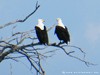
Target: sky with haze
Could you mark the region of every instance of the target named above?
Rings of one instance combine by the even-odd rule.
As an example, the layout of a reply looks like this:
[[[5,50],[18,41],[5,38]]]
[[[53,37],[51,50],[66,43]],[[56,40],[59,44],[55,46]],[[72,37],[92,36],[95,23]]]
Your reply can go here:
[[[99,75],[100,71],[100,58],[99,60],[100,54],[100,0],[38,0],[38,1],[40,5],[40,7],[34,15],[33,15],[23,23],[16,23],[14,26],[17,26],[15,30],[13,31],[25,31],[33,29],[36,24],[38,19],[41,18],[45,20],[45,24],[47,28],[51,27],[52,25],[57,24],[56,19],[57,18],[61,18],[65,26],[67,26],[71,37],[71,40],[70,45],[74,45],[79,47],[83,49],[86,54],[86,58],[85,59],[90,62],[97,64],[96,66],[91,66],[87,67],[84,63],[76,59],[72,58],[68,56],[61,50],[58,51],[54,53],[54,54],[51,58],[45,59],[42,62],[44,70],[45,70],[47,75],[67,75],[68,72],[73,72],[69,74],[68,75]],[[0,25],[2,25],[11,21],[13,21],[17,19],[23,19],[30,13],[35,9],[35,5],[37,1],[37,0],[0,0]],[[11,64],[12,66],[12,75],[33,75],[34,73],[35,72],[29,70],[30,66],[26,66],[26,64],[30,64],[24,59],[23,58],[22,62],[16,62],[12,60],[6,60],[0,63],[0,75],[11,75],[10,72]],[[9,26],[10,27],[5,27],[4,29],[0,30],[0,37],[10,36],[12,29],[13,26]],[[52,29],[52,30],[48,32],[49,39],[50,43],[56,42],[58,43],[59,41],[55,34],[54,33],[55,28]],[[80,51],[79,53],[78,50],[79,49],[71,48],[67,48],[66,46],[66,50],[72,50],[76,51],[75,55],[80,57],[81,55]],[[79,73],[75,74],[74,72],[91,72],[86,74],[81,74]],[[50,50],[55,48],[50,47],[49,46],[47,50]],[[34,34],[33,37],[35,36]]]

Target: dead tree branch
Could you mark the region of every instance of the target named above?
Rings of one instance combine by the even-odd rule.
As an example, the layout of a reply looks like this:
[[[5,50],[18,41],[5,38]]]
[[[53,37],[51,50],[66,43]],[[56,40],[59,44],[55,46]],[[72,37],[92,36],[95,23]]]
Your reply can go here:
[[[37,39],[33,38],[30,39],[30,35],[28,34],[31,34],[32,30],[24,32],[21,32],[15,33],[11,36],[9,40],[5,41],[5,40],[0,41],[0,47],[2,50],[2,52],[0,54],[0,62],[1,62],[6,59],[11,59],[17,61],[19,60],[16,60],[25,57],[23,58],[27,58],[27,59],[31,65],[31,67],[35,69],[37,73],[41,75],[45,75],[45,72],[43,68],[42,69],[42,65],[41,63],[42,57],[45,58],[53,56],[51,55],[52,56],[47,56],[47,55],[56,51],[57,51],[57,49],[60,49],[64,51],[64,53],[70,57],[74,58],[80,61],[86,63],[84,64],[88,66],[91,65],[96,65],[94,64],[89,62],[76,56],[74,56],[71,54],[75,52],[76,51],[67,52],[65,48],[63,47],[71,47],[79,49],[84,55],[84,57],[86,53],[80,48],[76,46],[68,45],[60,45],[55,43],[51,44],[48,45],[48,46],[44,46],[44,48],[35,48],[36,46],[41,45],[40,43],[36,42],[32,42],[28,44],[24,45],[22,43],[27,39],[28,39],[32,41],[36,40]],[[43,50],[48,47],[51,47],[49,46],[55,47],[57,48],[55,49],[50,51],[47,51],[43,53],[37,51]],[[9,56],[9,55],[13,54],[14,53],[21,54],[15,57],[11,56],[13,57]],[[13,41],[14,41],[18,42],[16,44],[14,43],[13,45]],[[19,36],[15,39],[13,37],[17,36]],[[51,28],[50,26],[49,30]],[[18,41],[16,41],[17,38]],[[52,27],[53,29],[53,26]]]
[[[61,49],[65,52],[63,53],[67,53],[65,54],[68,55],[70,57],[77,59],[82,62],[84,62],[86,66],[94,65],[98,65],[96,64],[94,64],[85,60],[75,56],[71,55],[71,54],[75,52],[73,51],[69,52],[68,53],[64,47],[63,49],[64,46],[69,47],[73,47],[79,49],[83,54],[84,52],[84,56],[85,56],[85,52],[80,48],[76,46],[66,45],[61,46],[57,44],[58,45],[55,44],[50,45]]]
[[[94,64],[89,62],[84,59],[77,57],[78,56],[71,55],[76,51],[73,51],[67,52],[65,48],[72,47],[76,49],[79,49],[81,53],[85,54],[84,55],[84,58],[85,58],[86,53],[79,47],[72,45],[62,45],[54,43],[47,45],[49,46],[44,46],[41,48],[37,46],[41,45],[40,43],[36,41],[37,39],[36,37],[32,37],[34,33],[31,33],[35,30],[32,29],[31,30],[23,32],[17,32],[13,33],[12,31],[12,35],[9,37],[5,39],[5,38],[0,39],[0,62],[1,62],[6,59],[9,59],[14,60],[18,62],[20,60],[17,60],[23,58],[27,58],[27,59],[31,66],[31,69],[34,69],[37,73],[37,75],[39,74],[41,75],[45,75],[45,72],[42,66],[41,61],[43,58],[47,58],[52,56],[52,53],[56,52],[56,50],[57,52],[59,48],[60,49],[68,56],[76,59],[84,63],[86,63],[84,64],[88,66],[91,65],[96,65]],[[36,5],[35,10],[27,16],[22,20],[18,20],[10,22],[6,24],[0,26],[0,30],[1,29],[10,25],[12,25],[19,22],[24,22],[37,11],[40,6],[40,4],[39,6],[37,1]],[[52,46],[53,48],[57,48],[53,50],[53,49],[49,51],[44,51],[42,54],[40,51],[44,50],[49,47],[51,47]],[[54,25],[51,26],[51,27],[47,29],[48,32],[54,27],[56,26]],[[30,41],[32,42],[27,42],[27,40]],[[14,54],[16,56],[13,56]],[[10,56],[11,54],[12,56]]]
[[[40,6],[39,4],[38,6],[38,2],[37,0],[36,6],[34,11],[27,16],[22,20],[17,20],[7,23],[3,25],[0,25],[0,29],[1,29],[8,26],[15,24],[15,23],[24,22],[37,11]]]
[[[44,75],[44,72],[41,72],[33,63],[31,59],[33,58],[29,58],[31,57],[27,54],[20,51],[17,52],[25,56],[30,63],[33,68],[42,75]],[[37,65],[40,66],[42,65]]]

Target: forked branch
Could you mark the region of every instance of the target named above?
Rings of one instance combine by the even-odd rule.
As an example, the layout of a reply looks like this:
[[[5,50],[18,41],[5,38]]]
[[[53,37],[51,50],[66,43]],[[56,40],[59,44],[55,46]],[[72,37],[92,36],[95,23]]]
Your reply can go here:
[[[57,44],[58,45],[54,44],[52,44],[50,45],[61,49],[62,49],[67,56],[68,54],[68,56],[79,60],[80,61],[84,62],[86,66],[94,65],[98,65],[96,64],[94,64],[85,60],[80,58],[76,56],[70,55],[76,51],[67,52],[65,48],[64,47],[64,46],[69,47],[77,48],[78,49],[84,54],[84,59],[85,57],[85,53],[80,47],[69,45],[65,45],[61,46]]]
[[[7,23],[3,25],[0,25],[0,29],[1,29],[8,26],[13,25],[16,23],[20,22],[24,22],[37,11],[40,6],[39,4],[38,6],[38,2],[37,0],[36,6],[34,11],[28,15],[22,20],[17,20]]]

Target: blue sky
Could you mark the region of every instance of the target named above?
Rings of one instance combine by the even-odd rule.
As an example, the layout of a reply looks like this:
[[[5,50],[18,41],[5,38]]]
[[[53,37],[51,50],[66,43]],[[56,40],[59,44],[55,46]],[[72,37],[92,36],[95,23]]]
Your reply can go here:
[[[16,28],[14,31],[26,31],[32,29],[37,24],[37,20],[38,18],[42,18],[45,20],[45,24],[47,27],[48,28],[55,24],[57,24],[56,19],[56,18],[60,17],[65,25],[66,26],[68,27],[70,33],[71,39],[70,45],[75,45],[81,47],[86,53],[86,60],[95,63],[99,65],[95,66],[92,66],[88,67],[83,63],[81,61],[77,60],[65,55],[63,51],[61,50],[57,51],[53,57],[46,59],[43,61],[43,65],[47,75],[66,75],[62,73],[63,71],[66,72],[100,72],[99,70],[100,68],[100,62],[99,58],[100,48],[100,0],[58,0],[39,0],[39,3],[41,6],[37,12],[29,18],[26,22],[22,23],[19,23],[15,24]],[[22,19],[27,15],[34,10],[35,6],[35,4],[37,0],[0,0],[0,25],[2,25],[8,22],[18,19]],[[20,63],[14,62],[12,62],[11,60],[7,60],[0,63],[0,75],[10,75],[10,64],[12,64],[12,67],[13,75],[18,75],[20,72],[20,75],[34,75],[32,74],[33,72],[28,71],[29,65],[28,66],[28,67],[19,62]],[[2,30],[0,30],[0,36],[5,37],[10,36],[12,26],[10,26],[5,28]],[[59,42],[58,37],[57,39],[56,35],[53,35],[55,29],[53,28],[52,30],[48,32],[49,36],[50,42]],[[24,64],[28,64],[28,62],[24,59],[22,59]],[[47,50],[51,50],[50,46],[49,48],[48,46]],[[77,55],[81,54],[79,52],[75,54]],[[93,73],[89,75],[98,75]],[[68,48],[66,48],[66,50],[71,50]],[[70,75],[74,75],[74,73],[72,74],[68,74]],[[77,50],[78,49],[73,49],[75,50]],[[56,48],[51,48],[54,49]],[[79,75],[81,74],[76,74]],[[70,48],[72,49],[74,48]],[[83,75],[85,75],[84,73]],[[88,75],[90,74],[86,74]],[[34,35],[33,36],[34,38]]]

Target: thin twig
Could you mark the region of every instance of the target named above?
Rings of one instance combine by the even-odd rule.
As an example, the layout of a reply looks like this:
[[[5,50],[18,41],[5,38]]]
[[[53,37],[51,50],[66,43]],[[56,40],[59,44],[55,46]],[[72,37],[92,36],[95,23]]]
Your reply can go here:
[[[14,75],[12,73],[12,64],[10,62],[10,75]]]
[[[12,25],[19,22],[24,22],[37,11],[40,6],[39,4],[38,6],[38,0],[36,3],[36,7],[34,11],[27,16],[22,20],[17,20],[7,23],[3,25],[0,25],[0,29],[1,29],[8,26]]]
[[[53,25],[49,28],[46,30],[49,31],[56,26],[55,24]]]
[[[34,66],[34,69],[42,75],[42,74],[32,62],[30,59],[30,57],[26,54],[20,51],[17,52],[25,56],[30,63],[33,68]]]
[[[57,45],[53,44],[55,45],[50,45],[61,49],[65,52],[63,53],[67,53],[65,54],[71,57],[79,60],[85,63],[86,66],[92,65],[96,65],[98,64],[94,64],[84,60],[75,56],[69,54],[73,53],[74,52],[69,52],[69,53],[62,47],[64,46]],[[77,48],[77,46],[70,46],[76,48]],[[80,47],[78,47],[78,48],[79,48]]]
[[[63,45],[63,48],[65,46],[74,48],[79,49],[84,55],[84,59],[86,55],[86,54],[80,47],[72,45]]]

